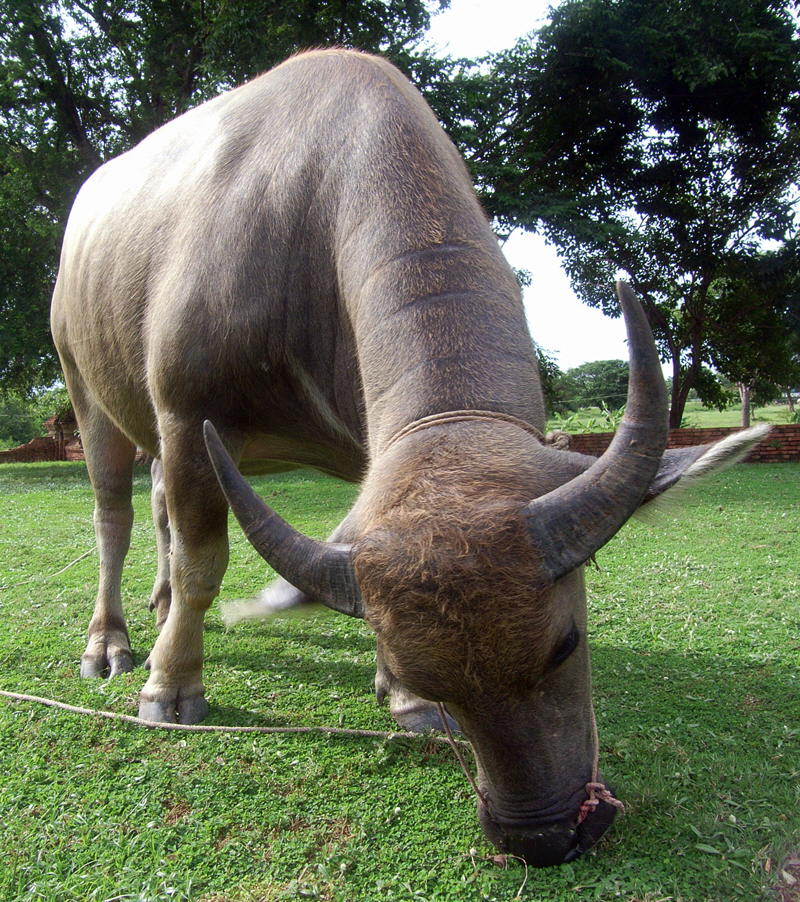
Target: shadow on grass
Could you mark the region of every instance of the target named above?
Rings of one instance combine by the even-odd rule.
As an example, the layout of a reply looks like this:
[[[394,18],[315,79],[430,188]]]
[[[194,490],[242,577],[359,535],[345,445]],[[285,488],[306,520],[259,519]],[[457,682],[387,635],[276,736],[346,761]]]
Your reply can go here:
[[[228,629],[218,621],[208,622],[205,626],[205,633],[228,637],[234,642],[240,637],[260,637],[266,642],[282,641],[305,642],[330,650],[342,650],[356,652],[368,652],[375,649],[375,637],[365,629],[364,633],[352,631],[352,621],[348,632],[339,632],[340,626],[339,619],[346,617],[332,612],[326,613],[324,608],[310,608],[308,615],[301,614],[288,618],[279,617],[256,624],[247,624]],[[328,618],[332,621],[329,630]]]
[[[779,651],[756,658],[725,654],[713,655],[671,651],[648,651],[593,642],[592,651],[594,692],[597,707],[608,717],[635,727],[666,727],[670,723],[665,716],[690,718],[702,728],[726,731],[759,720],[770,721],[772,728],[776,726],[775,716],[786,725],[793,718],[795,727],[800,726],[792,715],[793,707],[786,707],[797,690],[796,675],[790,666],[788,652],[783,659]]]
[[[273,646],[266,652],[240,653],[232,652],[228,654],[210,653],[207,658],[207,664],[212,667],[217,664],[235,669],[274,674],[276,678],[290,686],[301,682],[307,685],[316,683],[321,688],[329,689],[337,687],[358,692],[371,692],[376,666],[343,661],[309,661],[296,658],[296,654],[281,651]],[[208,680],[212,679],[212,672],[208,671]]]
[[[608,769],[626,771],[659,760],[660,766],[687,771],[674,779],[676,791],[705,771],[715,780],[728,776],[742,781],[748,766],[779,780],[784,774],[788,784],[797,762],[789,753],[800,735],[796,712],[797,681],[788,664],[776,659],[760,663],[734,657],[643,650],[599,644],[593,648],[595,701],[601,733],[601,750]],[[288,685],[302,681],[310,691],[316,683],[323,693],[338,688],[364,695],[365,703],[370,705],[374,665],[324,659],[310,661],[298,655],[298,637],[292,636],[292,650],[282,649],[271,630],[269,646],[262,651],[249,648],[215,649],[209,657],[208,683],[213,685],[214,665],[274,674]],[[331,642],[325,637],[318,637],[308,645],[323,649],[340,648],[344,638]],[[366,639],[356,640],[361,648],[369,647]],[[235,709],[229,709],[225,718],[235,716]]]

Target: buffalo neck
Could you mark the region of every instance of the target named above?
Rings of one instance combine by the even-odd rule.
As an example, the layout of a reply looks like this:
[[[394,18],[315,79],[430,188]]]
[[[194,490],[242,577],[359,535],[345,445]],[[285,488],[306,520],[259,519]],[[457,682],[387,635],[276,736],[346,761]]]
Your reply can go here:
[[[516,281],[490,232],[489,241],[450,240],[393,255],[367,276],[352,317],[356,335],[371,457],[380,452],[393,434],[415,420],[450,410],[479,409],[509,414],[542,428],[543,412],[536,363]]]

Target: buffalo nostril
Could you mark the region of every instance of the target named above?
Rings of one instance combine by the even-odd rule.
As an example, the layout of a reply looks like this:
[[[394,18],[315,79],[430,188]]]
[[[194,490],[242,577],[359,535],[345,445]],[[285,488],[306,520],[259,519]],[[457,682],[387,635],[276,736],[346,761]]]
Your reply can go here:
[[[546,867],[573,861],[595,844],[611,824],[616,814],[616,808],[601,800],[596,808],[579,824],[573,820],[547,824],[541,826],[511,827],[497,823],[483,806],[479,806],[479,817],[484,834],[500,851],[523,860],[531,867]]]
[[[577,828],[574,822],[569,823],[563,822],[546,824],[541,826],[531,825],[525,828],[511,827],[497,823],[483,806],[479,806],[479,818],[484,834],[500,851],[522,860],[531,867],[546,867],[563,863],[578,843]]]

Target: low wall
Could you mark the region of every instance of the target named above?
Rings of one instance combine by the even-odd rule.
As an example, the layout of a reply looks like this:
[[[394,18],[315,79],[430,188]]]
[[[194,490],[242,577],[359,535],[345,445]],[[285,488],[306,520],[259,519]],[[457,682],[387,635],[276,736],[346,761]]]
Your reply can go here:
[[[0,452],[0,463],[72,460],[84,460],[83,451],[78,438],[65,442],[49,437],[41,437],[17,448]],[[762,441],[751,451],[746,460],[750,462],[777,462],[800,461],[800,425],[775,425]],[[710,444],[739,431],[738,427],[725,428],[686,428],[670,430],[667,446],[671,448]],[[570,450],[598,456],[604,452],[613,438],[614,432],[575,434],[570,435]],[[137,462],[149,463],[149,459],[140,450],[137,455]]]
[[[746,459],[749,462],[777,462],[800,461],[800,425],[775,425],[760,443],[754,447]],[[667,447],[673,448],[712,443],[742,430],[738,427],[729,428],[684,428],[670,430]],[[598,433],[574,434],[570,436],[570,450],[598,456],[604,452],[612,440],[614,432]]]
[[[67,459],[65,455],[65,442],[49,436],[35,438],[25,444],[9,450],[0,451],[0,463],[13,463],[59,461]]]
[[[73,437],[66,441],[49,436],[35,438],[22,446],[0,452],[0,463],[18,463],[64,461],[84,461],[85,457],[79,437]],[[138,450],[135,459],[137,463],[150,465],[152,459],[144,451]]]

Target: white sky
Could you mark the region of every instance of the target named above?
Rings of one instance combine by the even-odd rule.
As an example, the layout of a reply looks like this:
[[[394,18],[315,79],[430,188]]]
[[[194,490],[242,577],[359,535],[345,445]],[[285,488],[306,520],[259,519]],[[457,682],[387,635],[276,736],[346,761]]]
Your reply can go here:
[[[562,369],[569,369],[587,361],[628,358],[624,326],[620,319],[612,319],[578,301],[560,264],[555,249],[546,245],[541,237],[518,231],[505,243],[504,252],[513,266],[530,270],[534,283],[524,291],[524,303],[531,333],[538,344],[556,357]],[[434,17],[428,35],[431,46],[454,56],[474,57],[510,47],[517,38],[540,26],[547,18],[548,0],[451,0],[450,8]],[[609,293],[615,289],[610,283]]]

